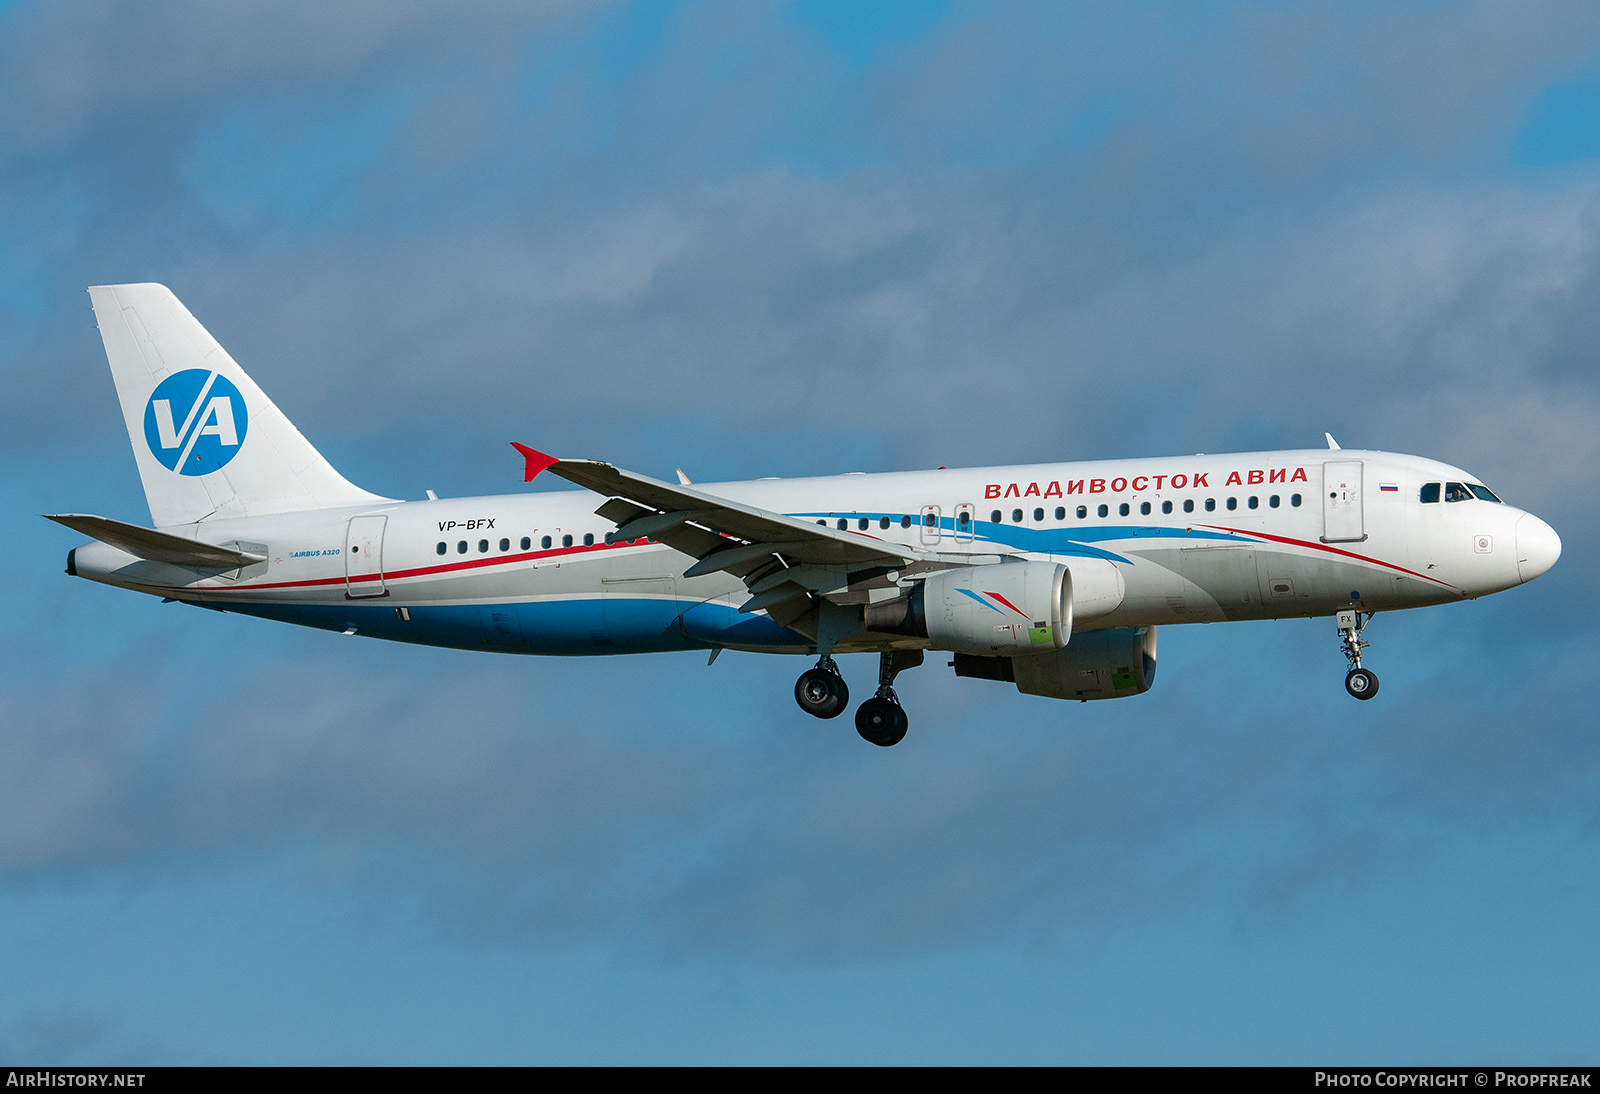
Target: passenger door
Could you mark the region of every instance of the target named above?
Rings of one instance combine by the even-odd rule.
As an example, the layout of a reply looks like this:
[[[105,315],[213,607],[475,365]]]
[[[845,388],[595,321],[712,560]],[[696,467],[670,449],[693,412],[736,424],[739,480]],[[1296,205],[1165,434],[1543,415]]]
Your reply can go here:
[[[381,597],[387,595],[382,566],[382,548],[387,519],[385,515],[356,516],[350,519],[346,540],[347,599]]]
[[[1361,461],[1326,461],[1324,465],[1323,488],[1324,532],[1321,540],[1326,543],[1343,542],[1357,542],[1365,539],[1362,493],[1363,477],[1363,465]]]

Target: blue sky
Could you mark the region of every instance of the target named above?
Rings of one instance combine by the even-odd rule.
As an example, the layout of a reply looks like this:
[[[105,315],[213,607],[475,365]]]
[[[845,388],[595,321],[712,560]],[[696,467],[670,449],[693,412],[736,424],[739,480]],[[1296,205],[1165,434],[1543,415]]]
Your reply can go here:
[[[658,4],[104,5],[64,0],[0,6],[0,347],[4,506],[13,543],[0,620],[0,1059],[32,1063],[382,1062],[1593,1063],[1600,1001],[1597,669],[1594,470],[1600,455],[1600,14],[1591,5],[1187,4]],[[1416,452],[1462,465],[1561,532],[1564,558],[1539,582],[1476,603],[1378,618],[1368,633],[1383,693],[1353,704],[1328,621],[1164,628],[1156,688],[1135,700],[1070,706],[951,676],[936,660],[900,679],[914,733],[887,752],[793,707],[796,660],[738,655],[547,661],[395,647],[166,605],[64,577],[72,535],[37,516],[69,510],[148,519],[83,287],[146,279],[168,284],[349,479],[394,497],[520,490],[510,441],[703,479],[1320,445],[1324,429],[1348,446]]]

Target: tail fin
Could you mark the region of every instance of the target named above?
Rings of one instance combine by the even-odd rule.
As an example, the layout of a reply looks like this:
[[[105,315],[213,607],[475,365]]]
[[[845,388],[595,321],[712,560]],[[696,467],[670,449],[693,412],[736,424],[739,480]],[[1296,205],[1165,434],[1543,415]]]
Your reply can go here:
[[[390,501],[360,489],[340,476],[170,291],[157,283],[93,287],[89,290],[153,520],[158,528],[216,518],[266,514]]]

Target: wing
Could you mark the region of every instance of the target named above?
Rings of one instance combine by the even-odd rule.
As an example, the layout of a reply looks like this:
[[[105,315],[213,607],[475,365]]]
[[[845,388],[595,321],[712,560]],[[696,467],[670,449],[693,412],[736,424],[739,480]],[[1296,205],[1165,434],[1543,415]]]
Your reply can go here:
[[[526,461],[525,481],[531,481],[544,470],[609,498],[596,512],[619,526],[607,542],[652,538],[698,560],[683,573],[686,578],[722,571],[742,579],[752,594],[740,611],[764,610],[785,627],[808,610],[815,596],[840,605],[870,603],[899,596],[901,579],[951,567],[999,563],[999,555],[948,554],[832,528],[700,491],[687,484],[671,484],[596,461],[558,459],[513,442]]]

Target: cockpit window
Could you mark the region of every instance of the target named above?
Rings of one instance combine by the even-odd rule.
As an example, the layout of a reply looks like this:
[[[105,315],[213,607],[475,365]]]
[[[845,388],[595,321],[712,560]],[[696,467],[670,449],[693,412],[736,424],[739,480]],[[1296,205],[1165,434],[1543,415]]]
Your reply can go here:
[[[1445,502],[1458,502],[1472,500],[1473,496],[1464,484],[1456,482],[1447,482],[1445,486]]]
[[[1481,485],[1472,483],[1466,485],[1478,499],[1489,502],[1503,504],[1500,499],[1496,496],[1487,488]]]
[[[1422,485],[1419,498],[1420,502],[1425,503],[1438,503],[1440,500],[1441,483],[1434,482]]]

